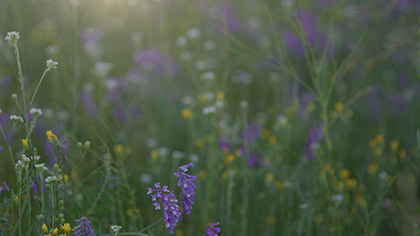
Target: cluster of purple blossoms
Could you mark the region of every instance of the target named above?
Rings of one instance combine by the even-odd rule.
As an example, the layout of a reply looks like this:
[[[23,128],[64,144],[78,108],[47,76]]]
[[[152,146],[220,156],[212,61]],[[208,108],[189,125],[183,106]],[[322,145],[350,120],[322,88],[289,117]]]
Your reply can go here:
[[[219,234],[221,230],[218,226],[221,224],[218,222],[216,223],[211,223],[207,226],[207,230],[205,236],[217,236],[218,232]]]
[[[173,174],[178,178],[178,181],[177,186],[181,188],[182,194],[182,206],[184,210],[187,215],[191,213],[192,207],[194,203],[194,197],[196,185],[193,181],[197,178],[194,176],[187,174],[188,168],[192,168],[194,166],[192,162],[191,163],[179,167],[177,171]]]
[[[77,223],[79,223],[79,225],[75,227],[75,231],[74,236],[94,236],[96,235],[92,228],[91,229],[91,224],[89,220],[85,217],[83,217],[81,218],[76,220]]]
[[[156,210],[162,209],[163,213],[163,217],[164,223],[170,234],[174,233],[174,229],[176,226],[177,222],[181,220],[181,212],[177,204],[178,200],[177,200],[175,195],[174,195],[173,191],[169,191],[166,185],[161,188],[160,183],[155,183],[154,188],[155,189],[149,188],[147,194],[152,196],[152,200]]]

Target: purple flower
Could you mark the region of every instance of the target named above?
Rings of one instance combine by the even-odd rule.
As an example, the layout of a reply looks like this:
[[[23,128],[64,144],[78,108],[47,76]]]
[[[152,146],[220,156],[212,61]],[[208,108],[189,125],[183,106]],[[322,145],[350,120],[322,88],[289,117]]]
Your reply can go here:
[[[96,118],[97,118],[98,112],[98,108],[96,103],[89,92],[85,92],[85,91],[81,93],[81,99],[85,110],[91,117]]]
[[[163,213],[163,217],[164,223],[170,234],[174,233],[174,229],[176,226],[177,222],[181,220],[181,212],[177,204],[178,200],[177,200],[175,195],[174,195],[173,191],[169,191],[166,185],[161,188],[160,183],[155,183],[154,185],[155,189],[149,188],[147,194],[152,196],[152,200],[156,210],[162,209]]]
[[[138,65],[145,71],[150,71],[158,76],[168,75],[173,76],[176,74],[177,70],[176,66],[172,58],[168,55],[164,54],[156,48],[149,48],[139,52],[133,58],[134,62]]]
[[[218,226],[221,224],[218,222],[216,223],[212,223],[208,224],[207,228],[207,232],[206,232],[205,236],[217,236],[218,232],[219,234],[221,230]]]
[[[74,236],[92,236],[96,235],[92,228],[91,229],[91,224],[89,220],[85,217],[83,217],[81,218],[76,220],[77,224],[78,223],[80,224],[74,228],[75,230]]]
[[[310,129],[310,132],[307,141],[305,149],[305,156],[306,156],[308,160],[313,160],[315,157],[314,149],[316,149],[322,137],[322,129],[321,125],[316,125]]]
[[[1,193],[4,191],[8,191],[9,189],[9,188],[6,182],[3,182],[3,186],[0,185],[0,198],[2,195]],[[6,195],[4,195],[3,203],[4,202],[8,201],[7,200]]]
[[[251,144],[252,143],[258,139],[260,138],[260,136],[261,126],[257,124],[249,123],[247,124],[246,135],[246,139],[247,143]],[[241,134],[241,138],[244,139],[245,137],[245,131],[242,131]]]
[[[4,147],[0,146],[0,152],[4,149],[2,148]]]
[[[187,174],[188,168],[192,168],[194,166],[192,162],[191,163],[179,167],[177,171],[173,174],[178,178],[178,181],[177,186],[181,188],[182,194],[182,206],[184,210],[187,215],[191,213],[192,207],[194,203],[194,198],[196,185],[193,181],[197,178],[194,176]]]

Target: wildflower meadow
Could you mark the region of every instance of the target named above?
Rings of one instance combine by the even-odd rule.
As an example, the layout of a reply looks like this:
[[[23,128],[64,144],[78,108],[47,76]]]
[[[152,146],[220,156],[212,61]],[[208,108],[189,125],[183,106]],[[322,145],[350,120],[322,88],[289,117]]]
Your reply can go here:
[[[8,0],[0,0],[0,236],[123,236],[127,235],[224,236],[367,236],[420,235],[420,0]]]

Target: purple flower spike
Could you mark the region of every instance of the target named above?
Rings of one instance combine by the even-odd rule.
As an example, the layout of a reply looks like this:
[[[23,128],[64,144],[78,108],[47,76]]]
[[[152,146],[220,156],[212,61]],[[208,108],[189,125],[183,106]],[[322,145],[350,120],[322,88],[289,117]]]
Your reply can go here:
[[[91,229],[91,224],[89,220],[85,217],[83,217],[81,218],[76,220],[77,223],[81,223],[79,225],[75,227],[75,231],[74,236],[94,236],[96,235],[92,228]]]
[[[218,232],[219,234],[221,230],[218,226],[221,224],[218,222],[216,223],[210,223],[207,227],[207,231],[205,235],[206,236],[217,236]]]
[[[178,178],[178,181],[177,186],[181,188],[182,194],[182,206],[184,210],[187,215],[191,213],[192,207],[194,203],[194,198],[196,185],[193,181],[197,178],[194,176],[187,174],[188,168],[192,168],[194,166],[192,162],[191,163],[179,167],[177,171],[173,174]]]
[[[169,191],[166,185],[161,188],[160,183],[155,183],[154,188],[155,189],[149,188],[147,194],[152,196],[152,200],[156,210],[162,209],[163,215],[164,223],[170,234],[173,234],[176,226],[177,222],[181,220],[181,212],[177,204],[178,201],[173,193],[173,191]]]

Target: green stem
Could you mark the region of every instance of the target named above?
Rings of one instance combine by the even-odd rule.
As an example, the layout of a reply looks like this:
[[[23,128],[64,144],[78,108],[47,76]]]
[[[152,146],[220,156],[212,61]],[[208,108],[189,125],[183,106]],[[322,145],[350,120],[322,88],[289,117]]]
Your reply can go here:
[[[39,89],[40,85],[41,85],[43,80],[47,73],[48,73],[49,69],[47,69],[49,68],[45,69],[37,85],[33,95],[30,101],[29,106],[30,107],[31,107],[35,97]]]

